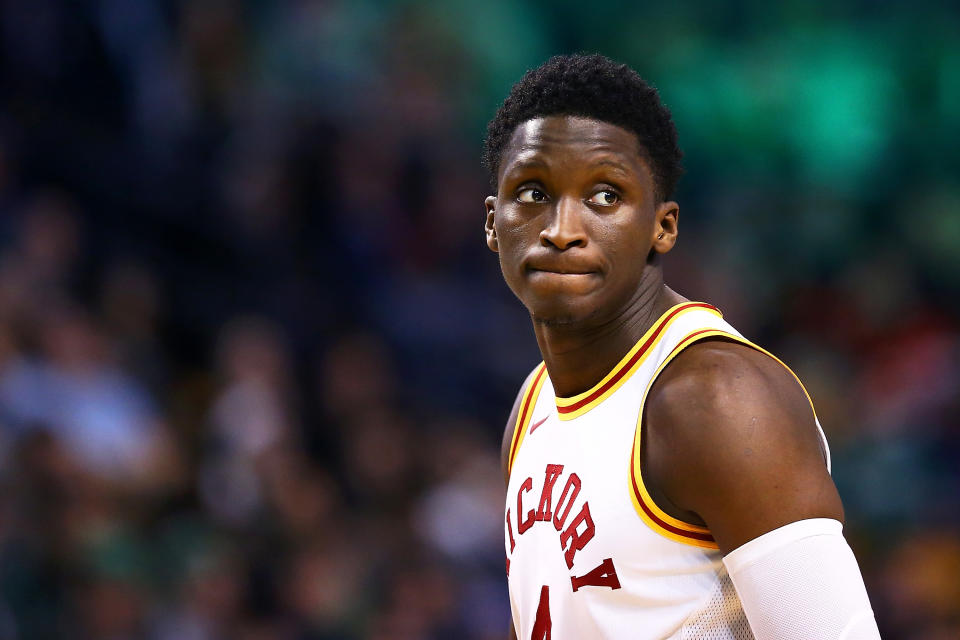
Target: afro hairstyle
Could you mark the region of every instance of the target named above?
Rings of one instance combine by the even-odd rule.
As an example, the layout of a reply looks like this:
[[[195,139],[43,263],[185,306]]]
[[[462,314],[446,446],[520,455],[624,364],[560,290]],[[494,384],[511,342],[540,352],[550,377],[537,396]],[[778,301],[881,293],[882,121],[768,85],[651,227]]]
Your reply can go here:
[[[656,89],[643,80],[635,70],[599,54],[576,54],[554,56],[539,67],[529,71],[515,85],[488,125],[482,160],[490,175],[491,185],[496,190],[502,154],[517,126],[534,118],[556,115],[580,116],[612,124],[634,132],[653,173],[659,199],[664,200],[671,196],[683,171],[681,163],[682,153],[678,145],[676,128],[669,111],[662,103]]]

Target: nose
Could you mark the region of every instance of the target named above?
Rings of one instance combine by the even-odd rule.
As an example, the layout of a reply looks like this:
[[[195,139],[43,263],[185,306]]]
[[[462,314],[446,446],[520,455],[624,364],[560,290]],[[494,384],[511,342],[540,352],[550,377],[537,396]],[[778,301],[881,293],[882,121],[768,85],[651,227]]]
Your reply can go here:
[[[552,246],[562,251],[574,247],[584,247],[587,243],[587,236],[582,217],[582,212],[583,205],[575,198],[562,198],[557,201],[552,213],[552,217],[549,224],[540,232],[540,242],[542,246]]]

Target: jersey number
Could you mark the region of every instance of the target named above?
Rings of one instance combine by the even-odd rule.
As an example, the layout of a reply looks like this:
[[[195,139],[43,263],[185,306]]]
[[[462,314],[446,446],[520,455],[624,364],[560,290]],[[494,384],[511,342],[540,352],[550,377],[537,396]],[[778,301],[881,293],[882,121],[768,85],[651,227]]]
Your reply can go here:
[[[540,598],[531,636],[531,640],[551,640],[551,634],[552,624],[550,616],[549,601],[549,586],[543,585],[541,591]]]

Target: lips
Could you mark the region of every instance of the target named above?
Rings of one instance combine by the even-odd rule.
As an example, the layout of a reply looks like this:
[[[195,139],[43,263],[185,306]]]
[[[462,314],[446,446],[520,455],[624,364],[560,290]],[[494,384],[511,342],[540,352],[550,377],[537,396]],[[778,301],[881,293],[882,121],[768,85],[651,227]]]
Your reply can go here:
[[[560,275],[589,275],[596,272],[592,271],[562,268],[550,269],[530,268],[530,272],[535,272],[550,273]]]
[[[539,271],[545,273],[554,273],[566,276],[583,276],[592,274],[598,272],[595,267],[585,265],[567,264],[545,264],[535,263],[527,266],[527,271],[535,272]]]
[[[599,270],[596,266],[580,262],[562,261],[531,261],[527,266],[527,270],[533,272],[543,272],[564,275],[585,275],[597,273]]]
[[[604,269],[599,260],[590,260],[591,256],[557,252],[557,254],[534,254],[524,262],[524,288],[529,287],[530,294],[541,304],[554,305],[592,294],[602,285]]]

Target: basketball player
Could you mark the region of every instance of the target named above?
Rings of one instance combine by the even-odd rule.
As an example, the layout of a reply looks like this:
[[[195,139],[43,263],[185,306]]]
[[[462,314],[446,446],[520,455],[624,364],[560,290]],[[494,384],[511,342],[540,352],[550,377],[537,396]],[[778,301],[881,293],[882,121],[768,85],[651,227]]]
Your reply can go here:
[[[657,93],[629,68],[597,55],[556,57],[521,78],[489,124],[484,154],[497,194],[486,198],[486,243],[498,254],[505,281],[529,311],[543,359],[523,383],[506,426],[502,456],[508,488],[504,522],[513,637],[526,639],[671,638],[791,640],[879,638],[857,562],[842,534],[843,509],[830,475],[829,451],[808,396],[794,374],[772,355],[745,339],[708,303],[689,301],[664,284],[661,261],[678,240],[678,204],[669,198],[681,172],[675,127]]]

